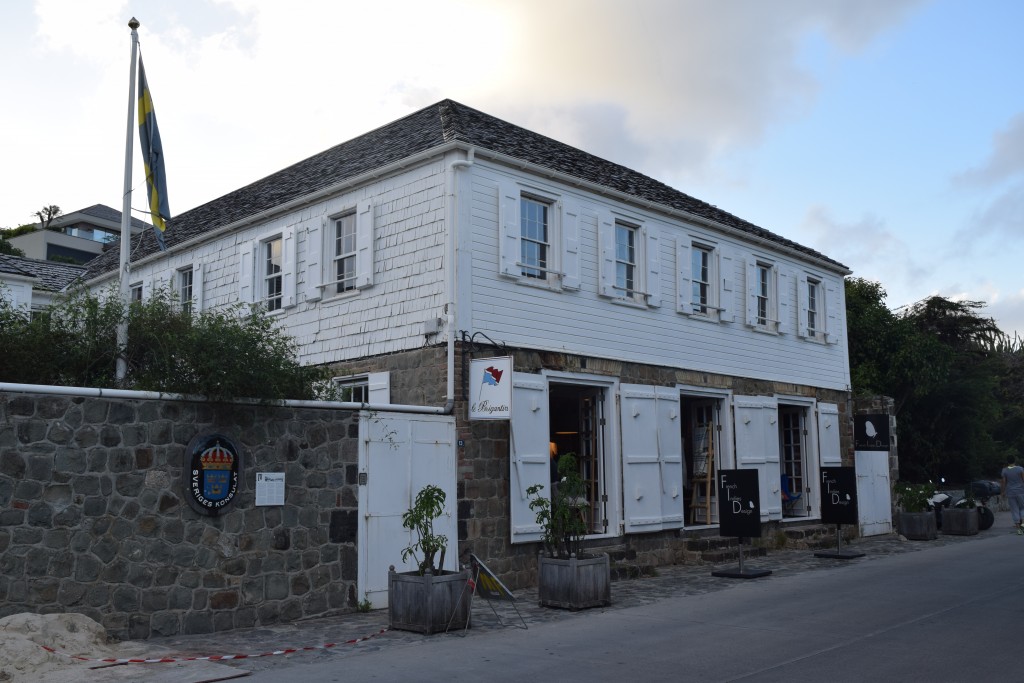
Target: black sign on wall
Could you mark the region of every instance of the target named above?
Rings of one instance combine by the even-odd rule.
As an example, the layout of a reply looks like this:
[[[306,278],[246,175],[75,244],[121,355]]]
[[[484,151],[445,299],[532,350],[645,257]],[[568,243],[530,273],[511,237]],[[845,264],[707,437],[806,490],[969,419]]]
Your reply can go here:
[[[215,516],[233,501],[239,491],[240,473],[240,451],[231,439],[221,434],[207,434],[198,436],[192,440],[185,454],[186,462],[184,463],[185,493],[192,507],[203,514]]]
[[[761,529],[758,472],[752,469],[719,470],[718,505],[719,509],[720,535],[741,538],[761,537]]]
[[[885,414],[863,414],[854,416],[854,446],[856,451],[888,451],[890,447],[889,416]]]
[[[854,467],[824,467],[821,471],[821,519],[824,524],[841,524],[854,525],[858,524],[856,473]]]

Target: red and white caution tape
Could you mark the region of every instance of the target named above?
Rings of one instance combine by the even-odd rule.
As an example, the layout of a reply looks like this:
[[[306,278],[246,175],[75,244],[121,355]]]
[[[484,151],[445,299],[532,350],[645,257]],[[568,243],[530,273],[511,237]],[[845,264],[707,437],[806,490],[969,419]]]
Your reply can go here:
[[[252,654],[237,654],[190,657],[132,658],[88,658],[69,654],[41,644],[41,648],[53,654],[64,656],[79,661],[98,662],[110,664],[134,664],[168,663],[192,661],[217,661],[238,660],[290,654],[307,651],[328,649],[342,645],[347,645],[359,643],[381,635],[390,629],[384,628],[378,632],[364,637],[333,643],[326,643],[321,645],[297,647]]]

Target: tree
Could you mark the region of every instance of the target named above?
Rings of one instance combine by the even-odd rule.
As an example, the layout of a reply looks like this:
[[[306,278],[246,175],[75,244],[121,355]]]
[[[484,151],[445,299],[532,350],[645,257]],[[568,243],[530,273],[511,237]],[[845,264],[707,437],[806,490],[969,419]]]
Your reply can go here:
[[[901,475],[907,479],[920,481],[940,477],[961,481],[986,475],[994,477],[1004,453],[997,435],[1013,431],[1005,420],[1022,401],[1011,398],[1013,384],[1005,357],[994,351],[997,344],[1005,338],[992,319],[979,314],[985,304],[972,301],[954,301],[935,295],[895,313],[884,307],[885,292],[880,284],[851,277],[846,282],[848,328],[852,386],[855,395],[885,394],[894,398],[899,429]]]
[[[116,387],[116,328],[126,318],[129,329],[127,356],[129,371],[124,388],[203,396],[215,401],[245,398],[274,400],[332,398],[325,369],[298,364],[294,340],[287,338],[262,309],[237,307],[195,314],[184,310],[169,290],[158,290],[146,301],[125,306],[114,290],[100,297],[81,288],[61,297],[42,315],[29,316],[0,299],[0,362],[0,382],[90,387]]]
[[[54,219],[62,215],[62,211],[58,205],[48,205],[37,211],[32,214],[38,217],[41,228],[45,230],[51,229],[50,225]]]

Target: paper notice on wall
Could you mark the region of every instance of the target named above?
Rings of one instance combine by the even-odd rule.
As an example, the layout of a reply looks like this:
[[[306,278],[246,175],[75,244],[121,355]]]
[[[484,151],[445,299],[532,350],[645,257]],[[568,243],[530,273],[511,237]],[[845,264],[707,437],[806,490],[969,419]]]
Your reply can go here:
[[[256,506],[267,506],[284,505],[285,483],[285,473],[257,473],[256,474]]]

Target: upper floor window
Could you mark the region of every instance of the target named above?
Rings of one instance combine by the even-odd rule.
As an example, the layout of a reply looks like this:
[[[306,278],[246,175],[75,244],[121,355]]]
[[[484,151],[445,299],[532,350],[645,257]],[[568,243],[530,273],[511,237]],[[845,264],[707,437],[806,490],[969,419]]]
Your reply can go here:
[[[809,336],[817,336],[819,329],[820,281],[808,278],[806,285],[807,306],[806,315],[806,328]]]
[[[268,311],[274,311],[282,308],[283,289],[283,239],[279,236],[262,243],[263,280],[262,285],[262,297]]]
[[[134,283],[130,285],[130,294],[129,298],[130,302],[141,302],[143,299],[143,283]]]
[[[797,287],[799,310],[797,318],[798,326],[798,336],[828,343],[838,343],[836,332],[838,328],[837,314],[838,304],[835,286],[826,286],[826,282],[821,276],[809,275],[800,275]]]
[[[755,285],[756,289],[756,325],[762,327],[766,327],[769,323],[771,275],[771,267],[765,264],[758,263],[756,267],[757,280]]]
[[[520,263],[522,267],[521,274],[526,277],[542,279],[546,279],[550,263],[549,258],[551,249],[549,227],[549,220],[550,204],[527,196],[523,196],[520,203],[521,213],[521,235],[520,244],[521,250]]]
[[[778,274],[776,265],[770,262],[758,260],[751,260],[746,262],[746,290],[747,300],[745,321],[748,326],[759,330],[775,332],[781,332],[779,325],[779,311],[780,303],[778,297],[780,275]]]
[[[193,268],[191,266],[177,271],[177,285],[176,289],[182,311],[188,313],[192,312],[193,308],[193,293],[194,273]]]
[[[333,252],[332,263],[333,284],[335,293],[343,293],[356,288],[357,265],[357,246],[356,213],[352,212],[344,215],[333,220],[332,237]]]
[[[326,296],[354,294],[373,285],[374,269],[374,216],[373,206],[369,200],[360,200],[354,208],[346,208],[336,214],[314,218],[307,222],[305,300],[311,302]]]
[[[606,210],[598,213],[599,281],[598,294],[623,303],[646,305],[650,307],[660,307],[660,282],[659,233],[657,226],[615,217],[612,212]]]
[[[577,290],[580,286],[579,231],[579,206],[573,201],[545,194],[542,188],[527,191],[514,181],[507,179],[500,183],[498,256],[500,275],[527,284],[538,285],[559,289]]]
[[[712,259],[713,253],[711,249],[702,246],[694,245],[691,250],[691,304],[693,313],[701,315],[709,315],[709,308],[713,305],[712,296]]]
[[[615,287],[624,297],[633,298],[638,295],[637,268],[638,251],[637,246],[638,227],[617,221],[615,225]]]

